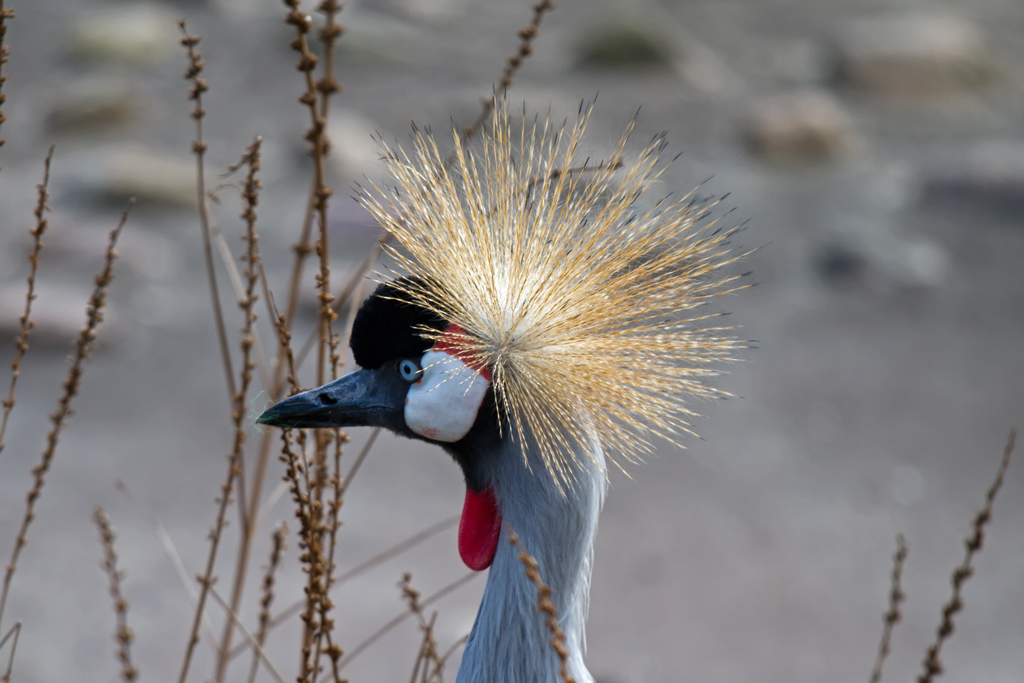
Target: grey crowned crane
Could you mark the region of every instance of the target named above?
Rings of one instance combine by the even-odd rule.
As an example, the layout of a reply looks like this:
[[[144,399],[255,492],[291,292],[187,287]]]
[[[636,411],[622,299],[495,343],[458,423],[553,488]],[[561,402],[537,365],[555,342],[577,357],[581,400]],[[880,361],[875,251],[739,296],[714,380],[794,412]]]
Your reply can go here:
[[[350,345],[359,369],[321,387],[289,397],[266,410],[259,422],[290,428],[373,426],[442,446],[461,467],[467,488],[457,542],[462,560],[474,570],[490,569],[483,598],[458,672],[457,683],[554,683],[561,680],[560,663],[537,605],[537,592],[518,561],[518,551],[503,539],[514,529],[550,587],[565,641],[568,673],[577,683],[593,682],[583,662],[584,631],[597,520],[607,488],[607,462],[636,459],[650,449],[654,437],[673,441],[691,431],[685,398],[723,396],[704,382],[716,372],[710,363],[732,359],[745,344],[709,322],[716,314],[703,309],[711,297],[743,287],[732,267],[741,256],[728,247],[732,230],[720,230],[707,217],[708,203],[688,196],[645,204],[640,200],[661,174],[662,137],[656,137],[631,163],[623,163],[631,123],[608,164],[590,165],[576,160],[590,109],[582,109],[575,124],[561,130],[537,121],[513,128],[506,106],[496,104],[490,134],[478,149],[466,149],[456,133],[451,165],[429,134],[415,133],[413,155],[384,146],[385,158],[397,185],[393,191],[367,190],[360,198],[398,244],[388,250],[398,277],[380,285],[356,313]]]

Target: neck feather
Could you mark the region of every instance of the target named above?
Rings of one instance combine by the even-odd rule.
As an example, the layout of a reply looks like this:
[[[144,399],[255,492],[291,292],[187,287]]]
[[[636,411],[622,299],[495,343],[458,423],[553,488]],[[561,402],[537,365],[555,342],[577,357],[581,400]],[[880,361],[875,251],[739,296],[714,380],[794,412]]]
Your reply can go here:
[[[579,454],[575,483],[561,491],[544,468],[539,456],[529,448],[525,454],[520,444],[503,440],[500,453],[474,454],[486,464],[486,477],[498,497],[504,523],[516,532],[523,546],[537,560],[543,580],[551,587],[551,595],[565,638],[569,672],[577,683],[593,683],[583,661],[585,642],[584,628],[588,605],[594,539],[606,485],[603,453],[599,447]],[[475,623],[458,672],[457,683],[560,683],[559,660],[550,644],[551,636],[537,607],[537,588],[526,575],[517,549],[508,542],[506,527],[502,533]]]

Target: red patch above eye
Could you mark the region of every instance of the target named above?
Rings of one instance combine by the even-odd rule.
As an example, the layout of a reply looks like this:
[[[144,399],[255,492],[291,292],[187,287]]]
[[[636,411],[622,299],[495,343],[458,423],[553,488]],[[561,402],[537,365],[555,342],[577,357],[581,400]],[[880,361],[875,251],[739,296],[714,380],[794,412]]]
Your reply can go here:
[[[442,338],[436,341],[431,350],[446,353],[461,360],[464,364],[476,371],[489,382],[491,381],[491,373],[488,367],[480,363],[478,359],[472,358],[465,348],[459,337],[466,335],[465,330],[456,324],[449,324]]]

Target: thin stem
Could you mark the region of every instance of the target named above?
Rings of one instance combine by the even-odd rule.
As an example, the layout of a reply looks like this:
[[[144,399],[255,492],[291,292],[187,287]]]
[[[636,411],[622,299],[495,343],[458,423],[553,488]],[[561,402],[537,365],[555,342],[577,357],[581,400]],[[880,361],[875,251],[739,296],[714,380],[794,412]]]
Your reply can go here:
[[[196,48],[202,37],[187,33],[184,20],[180,20],[179,25],[183,35],[180,43],[188,49],[189,66],[184,77],[192,83],[188,97],[194,104],[191,114],[196,123],[196,136],[191,146],[196,160],[196,187],[208,285],[228,392],[230,401],[236,394],[234,375],[223,313],[220,302],[212,249],[209,210],[205,188],[204,159],[207,145],[203,140],[203,119],[206,113],[202,105],[202,94],[209,89],[207,81],[200,76],[205,66],[201,53]]]
[[[14,625],[0,641],[0,649],[10,639],[13,637],[10,654],[9,655],[6,669],[4,673],[0,678],[0,683],[10,683],[15,655],[19,640],[22,622],[18,621]]]
[[[129,603],[122,593],[121,584],[126,572],[118,569],[118,556],[114,545],[116,537],[108,515],[99,507],[95,507],[93,519],[99,531],[104,553],[103,567],[108,577],[110,595],[113,600],[116,619],[115,639],[118,644],[117,658],[121,666],[121,678],[126,683],[133,683],[138,677],[138,669],[133,665],[131,657],[131,644],[134,639],[134,633],[128,624],[127,617]]]
[[[902,572],[908,553],[908,549],[903,534],[898,534],[897,539],[897,550],[894,556],[890,592],[889,608],[883,617],[884,628],[875,665],[870,678],[870,683],[881,683],[882,669],[885,661],[890,652],[890,642],[893,629],[902,617],[899,607],[906,597],[902,589],[901,582]]]
[[[260,154],[262,139],[256,136],[238,166],[246,165],[248,169],[242,193],[244,204],[241,216],[246,225],[245,243],[247,247],[245,257],[245,294],[238,304],[243,312],[244,322],[240,344],[242,361],[239,392],[235,394],[233,411],[234,441],[231,461],[241,464],[246,435],[243,423],[246,413],[246,400],[254,366],[251,357],[254,336],[253,331],[257,315],[253,309],[258,296],[256,289],[258,282],[261,262],[255,225],[257,218],[256,210],[259,200],[260,182],[257,177],[260,167]],[[224,628],[218,654],[215,678],[219,683],[225,677],[234,626],[230,619]],[[248,532],[248,516],[243,516],[242,539],[239,555],[248,556],[250,549],[247,540],[253,538]],[[235,580],[233,584],[232,600],[233,610],[237,612],[234,602],[240,602],[245,580]],[[245,496],[245,487],[241,477],[243,470],[239,467],[238,496]],[[242,499],[239,508],[244,512],[246,507]]]
[[[48,202],[49,196],[48,185],[54,146],[51,145],[44,162],[44,174],[42,182],[38,185],[38,199],[34,214],[36,218],[35,227],[29,232],[33,239],[33,249],[28,258],[31,265],[27,281],[27,288],[24,312],[20,319],[20,330],[15,342],[16,354],[11,364],[12,373],[8,397],[1,402],[3,407],[3,416],[0,422],[0,453],[4,448],[4,438],[10,414],[15,404],[15,387],[20,374],[22,359],[29,348],[28,339],[34,324],[30,317],[32,303],[35,298],[35,281],[39,263],[39,255],[43,246],[42,237],[48,226],[46,215],[50,210]],[[3,26],[4,9],[0,0],[0,42],[5,30]],[[6,61],[6,57],[0,57],[0,64]],[[7,47],[0,47],[1,54]],[[0,123],[4,119],[0,112]],[[1,85],[4,77],[0,77]]]
[[[933,679],[943,673],[943,668],[940,658],[941,651],[944,644],[952,635],[954,631],[953,617],[964,608],[961,594],[963,586],[974,573],[972,562],[975,555],[982,549],[985,528],[990,521],[995,498],[1003,484],[1015,443],[1017,432],[1015,427],[1010,433],[996,477],[986,495],[986,503],[976,515],[972,524],[972,534],[964,541],[965,553],[962,563],[954,569],[951,581],[953,588],[953,593],[949,601],[943,606],[940,624],[937,629],[935,642],[927,649],[922,665],[924,669],[917,679],[917,683],[931,683]]]
[[[243,625],[237,615],[219,595],[216,591],[211,589],[210,593],[215,602],[225,611],[229,618],[235,625],[263,663],[267,670],[277,683],[285,683],[284,679],[252,635]]]
[[[416,533],[411,536],[375,555],[339,576],[332,584],[335,588],[352,580],[391,559],[430,539],[448,529],[453,527],[458,523],[459,517],[455,516],[442,521]],[[290,605],[269,621],[267,630],[271,630],[290,619],[300,612],[305,604],[305,600],[298,600]],[[231,654],[232,658],[241,654],[246,649],[243,645],[236,648]]]
[[[272,535],[273,544],[268,566],[263,581],[263,593],[260,603],[259,625],[255,638],[255,643],[262,648],[265,644],[267,636],[269,632],[268,625],[270,621],[270,610],[274,597],[275,573],[280,563],[284,553],[287,530],[285,523],[281,522]],[[254,652],[248,682],[254,683],[260,660],[258,653]]]
[[[110,234],[105,255],[104,269],[94,278],[95,285],[87,305],[87,320],[75,343],[75,351],[67,377],[63,383],[64,390],[58,401],[58,408],[50,417],[52,427],[47,436],[47,440],[39,464],[32,469],[33,485],[26,497],[26,508],[5,573],[2,589],[0,589],[0,626],[2,626],[3,616],[10,587],[20,554],[27,543],[27,531],[35,516],[35,506],[40,498],[46,475],[52,465],[61,432],[72,413],[71,406],[72,400],[78,393],[85,363],[89,359],[96,337],[96,331],[103,320],[108,288],[113,279],[113,264],[117,257],[116,244],[134,203],[133,199],[122,216],[118,225]]]
[[[412,616],[411,612],[405,610],[391,620],[351,650],[348,654],[339,664],[340,671],[359,655],[400,624]],[[449,584],[422,601],[422,607],[426,608],[481,575],[479,572],[470,572],[459,579]]]
[[[3,65],[7,63],[10,53],[9,48],[4,41],[7,28],[6,21],[15,17],[14,11],[4,7],[4,0],[0,0],[0,125],[6,121],[2,108],[6,100],[6,96],[2,91],[2,87],[6,81],[7,77],[3,75]],[[5,140],[0,137],[0,147],[4,145]]]

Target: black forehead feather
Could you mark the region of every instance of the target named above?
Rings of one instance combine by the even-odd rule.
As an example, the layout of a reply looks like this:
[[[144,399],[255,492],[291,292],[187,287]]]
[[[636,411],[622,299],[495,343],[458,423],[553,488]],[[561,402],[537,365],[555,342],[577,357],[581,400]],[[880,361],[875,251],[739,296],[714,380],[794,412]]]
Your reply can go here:
[[[353,325],[350,344],[356,363],[361,367],[368,369],[378,368],[388,361],[403,358],[419,358],[433,345],[432,341],[423,338],[418,330],[423,325],[439,330],[446,328],[446,323],[434,313],[409,302],[409,296],[396,288],[393,282],[381,283],[371,296],[364,301],[356,315]],[[411,278],[401,278],[405,282],[410,282]]]

